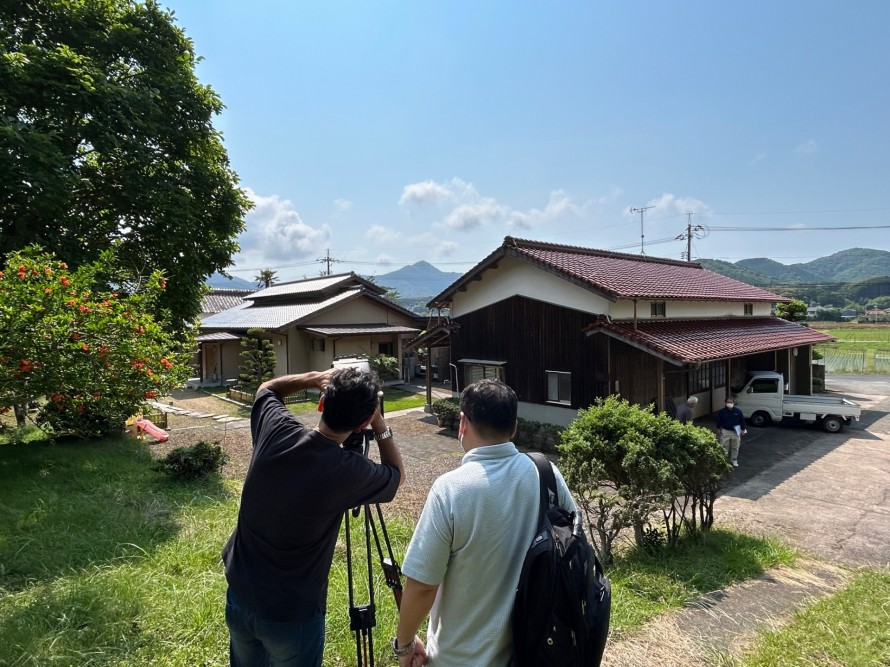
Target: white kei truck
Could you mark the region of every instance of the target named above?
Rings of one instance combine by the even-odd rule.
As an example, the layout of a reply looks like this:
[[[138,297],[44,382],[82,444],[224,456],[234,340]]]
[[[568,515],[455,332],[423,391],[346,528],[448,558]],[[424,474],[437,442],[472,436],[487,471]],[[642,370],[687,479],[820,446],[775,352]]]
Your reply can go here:
[[[733,391],[736,395],[736,404],[742,412],[747,422],[756,427],[762,427],[783,420],[796,420],[806,423],[817,423],[828,433],[837,433],[846,425],[860,418],[861,409],[858,404],[842,397],[786,394],[783,375],[773,371],[751,371],[745,384],[739,389]]]

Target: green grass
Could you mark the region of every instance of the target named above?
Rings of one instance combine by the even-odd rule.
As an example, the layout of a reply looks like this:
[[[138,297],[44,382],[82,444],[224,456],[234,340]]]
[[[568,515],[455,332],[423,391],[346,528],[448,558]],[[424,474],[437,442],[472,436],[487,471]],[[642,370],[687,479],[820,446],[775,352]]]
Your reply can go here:
[[[814,667],[818,666],[883,667],[890,664],[890,571],[885,570],[880,572],[866,571],[860,572],[843,591],[817,602],[796,615],[791,622],[780,630],[764,634],[753,653],[735,663],[737,667]]]
[[[890,374],[890,324],[869,324],[865,325],[853,324],[844,326],[810,323],[810,326],[836,338],[837,342],[814,346],[816,350],[824,356],[827,372],[839,373]]]
[[[617,558],[615,564],[607,572],[613,587],[612,628],[618,631],[630,631],[638,628],[658,614],[680,608],[688,602],[704,594],[724,588],[736,582],[749,579],[776,565],[793,563],[796,556],[794,551],[775,540],[761,539],[724,529],[715,529],[702,536],[682,538],[674,549],[650,553],[635,548]]]
[[[416,393],[390,387],[384,388],[384,410],[387,412],[393,412],[398,410],[411,409],[421,407],[426,404],[426,397],[424,393]]]
[[[174,667],[227,665],[227,634],[223,616],[225,583],[219,553],[236,521],[240,483],[216,478],[189,484],[175,483],[151,469],[150,445],[135,440],[115,439],[102,442],[0,444],[0,665],[125,666],[170,665]],[[705,538],[683,540],[676,550],[655,555],[629,550],[609,571],[614,591],[612,626],[618,631],[636,629],[656,614],[679,607],[699,595],[756,575],[774,564],[792,562],[795,554],[779,544],[717,529]],[[345,544],[341,535],[330,580],[325,665],[355,665],[354,635],[349,631]],[[397,624],[392,593],[383,585],[375,548],[373,555],[378,624],[373,633],[377,665],[393,665],[387,643]],[[357,604],[367,602],[362,520],[352,521]],[[412,524],[402,516],[385,516],[397,561],[402,561]]]

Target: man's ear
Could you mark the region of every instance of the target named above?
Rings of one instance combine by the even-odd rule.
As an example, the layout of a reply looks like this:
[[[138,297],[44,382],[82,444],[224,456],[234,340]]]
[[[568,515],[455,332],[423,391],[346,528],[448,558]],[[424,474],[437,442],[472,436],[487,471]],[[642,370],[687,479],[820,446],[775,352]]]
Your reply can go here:
[[[515,424],[513,431],[510,437],[511,442],[514,439],[516,434],[518,430],[518,418]]]
[[[325,398],[323,394],[322,394],[319,399],[317,407],[317,412],[322,413],[323,411],[324,404],[324,400]]]

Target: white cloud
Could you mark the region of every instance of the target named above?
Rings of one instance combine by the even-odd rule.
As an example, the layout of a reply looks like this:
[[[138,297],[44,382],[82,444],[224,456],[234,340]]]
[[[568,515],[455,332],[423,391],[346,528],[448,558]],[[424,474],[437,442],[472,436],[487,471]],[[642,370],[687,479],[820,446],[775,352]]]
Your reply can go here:
[[[382,253],[376,257],[375,261],[378,265],[387,266],[392,265],[395,261],[393,257],[385,253]]]
[[[662,216],[669,215],[679,215],[689,213],[695,213],[702,214],[711,212],[711,208],[703,202],[697,199],[690,197],[677,197],[670,193],[664,193],[659,198],[648,201],[647,206],[655,207],[646,212],[646,216],[657,214]]]
[[[442,241],[435,247],[434,252],[438,257],[446,257],[452,255],[458,248],[458,244],[454,242],[448,241]]]
[[[494,199],[485,198],[475,203],[463,204],[452,210],[446,217],[443,222],[446,228],[464,231],[473,230],[489,222],[495,221],[509,213],[509,208],[498,204]]]
[[[811,139],[799,145],[794,150],[799,154],[804,154],[806,155],[816,153],[819,149],[819,145],[813,140]]]
[[[511,211],[507,225],[515,229],[530,229],[536,225],[550,223],[572,217],[580,217],[591,204],[590,200],[580,205],[573,201],[563,189],[551,191],[547,205],[542,209],[533,208],[527,212],[523,212],[515,210]]]
[[[336,209],[341,212],[344,212],[348,210],[352,207],[352,202],[349,200],[341,198],[337,198],[333,203]]]
[[[407,204],[419,207],[437,204],[450,198],[451,194],[449,190],[444,186],[431,180],[424,182],[411,184],[404,186],[402,195],[399,201],[399,205]]]
[[[254,208],[245,216],[245,230],[239,238],[240,250],[236,263],[244,265],[261,265],[302,259],[319,252],[330,239],[330,230],[327,226],[313,227],[303,221],[291,202],[276,195],[262,196],[247,188],[247,195],[254,203]]]

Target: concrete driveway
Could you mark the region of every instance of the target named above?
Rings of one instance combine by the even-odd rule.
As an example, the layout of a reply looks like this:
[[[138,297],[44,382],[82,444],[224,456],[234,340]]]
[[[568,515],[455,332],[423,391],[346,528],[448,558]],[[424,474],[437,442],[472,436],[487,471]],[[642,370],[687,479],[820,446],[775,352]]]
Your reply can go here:
[[[749,428],[739,456],[740,465],[718,499],[715,510],[718,522],[729,522],[752,532],[774,535],[813,555],[831,562],[852,566],[890,566],[890,376],[835,375],[827,377],[826,390],[850,398],[863,406],[862,420],[836,434],[828,434],[813,426],[780,424],[761,429]]]

